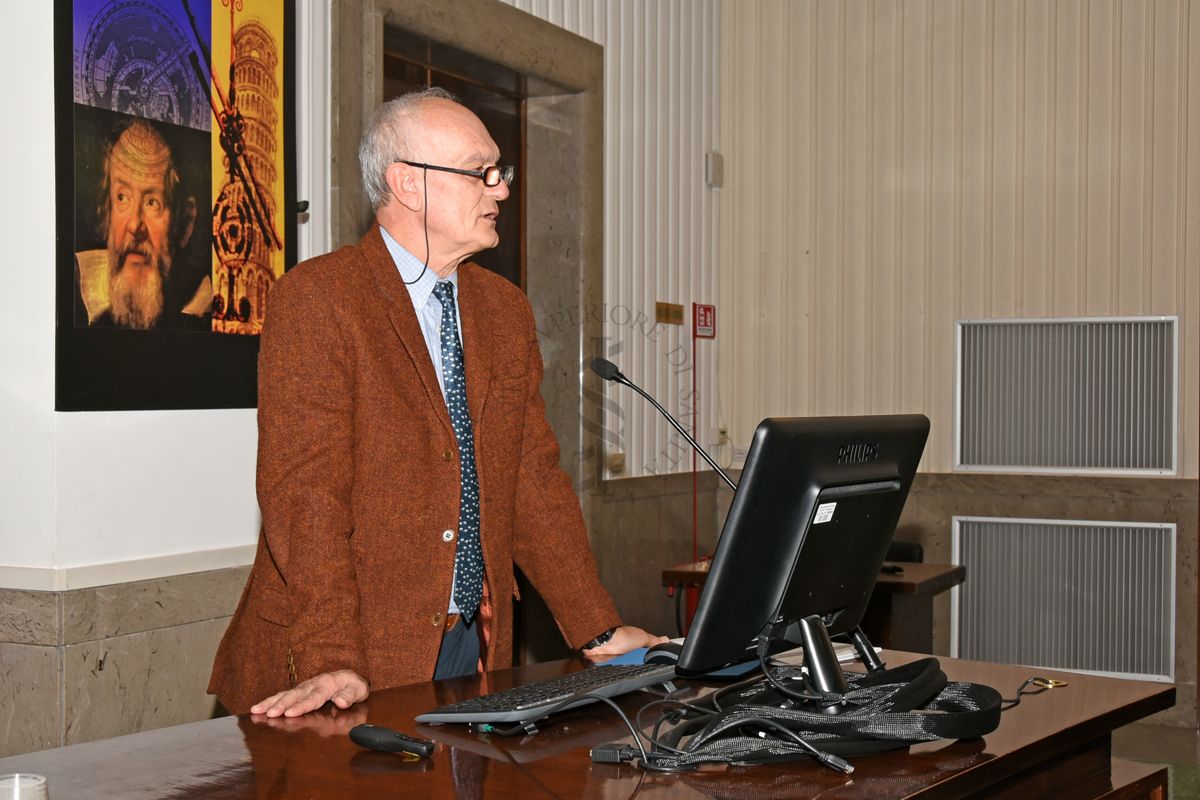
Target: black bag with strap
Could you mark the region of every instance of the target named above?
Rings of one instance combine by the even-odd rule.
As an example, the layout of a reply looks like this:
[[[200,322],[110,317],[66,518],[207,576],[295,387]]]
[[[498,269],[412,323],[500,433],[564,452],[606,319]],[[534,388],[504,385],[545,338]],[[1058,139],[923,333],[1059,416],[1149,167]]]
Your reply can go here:
[[[817,701],[797,703],[762,682],[724,695],[713,712],[683,721],[660,740],[668,747],[655,753],[654,766],[659,769],[686,769],[702,763],[752,764],[791,760],[812,755],[811,751],[796,741],[797,736],[821,751],[839,756],[860,756],[908,747],[912,744],[943,739],[970,739],[988,734],[999,726],[1002,704],[1001,694],[987,685],[948,680],[936,658],[926,658],[898,667],[865,674],[846,674],[849,691],[845,694],[825,694]],[[772,667],[774,679],[780,683],[801,682],[801,669],[793,667]]]

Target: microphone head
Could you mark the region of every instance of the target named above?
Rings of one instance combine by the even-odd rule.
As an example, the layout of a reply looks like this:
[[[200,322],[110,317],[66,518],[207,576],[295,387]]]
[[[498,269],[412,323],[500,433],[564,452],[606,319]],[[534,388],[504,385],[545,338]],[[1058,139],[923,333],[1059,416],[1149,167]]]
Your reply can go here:
[[[608,381],[612,381],[618,378],[621,374],[618,367],[612,362],[601,357],[594,357],[591,362],[590,366],[593,371],[602,378]]]

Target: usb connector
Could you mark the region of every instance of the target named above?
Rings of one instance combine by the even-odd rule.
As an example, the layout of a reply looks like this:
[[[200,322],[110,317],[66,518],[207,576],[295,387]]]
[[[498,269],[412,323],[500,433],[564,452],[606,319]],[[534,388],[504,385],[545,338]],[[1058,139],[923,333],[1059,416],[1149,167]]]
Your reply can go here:
[[[611,743],[591,748],[590,753],[592,763],[624,763],[632,761],[638,752],[635,748],[629,745],[620,745]]]

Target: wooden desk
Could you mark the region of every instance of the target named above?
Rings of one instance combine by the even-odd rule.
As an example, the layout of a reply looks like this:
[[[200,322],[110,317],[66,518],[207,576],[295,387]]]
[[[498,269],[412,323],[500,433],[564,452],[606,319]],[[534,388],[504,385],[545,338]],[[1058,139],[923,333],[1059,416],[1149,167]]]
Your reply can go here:
[[[905,562],[895,564],[903,570],[902,574],[880,573],[861,625],[873,643],[879,646],[916,653],[932,653],[933,596],[964,582],[966,575],[965,567],[961,565]],[[707,578],[710,562],[702,561],[673,566],[662,571],[662,586],[702,586]]]
[[[627,798],[635,793],[652,798],[757,797],[883,800],[973,798],[1032,800],[1036,798],[1128,800],[1165,798],[1166,769],[1111,759],[1111,730],[1173,705],[1175,691],[1171,685],[1041,671],[1070,682],[1070,686],[1026,697],[1019,706],[1004,713],[1000,728],[982,740],[928,743],[905,751],[855,759],[856,772],[844,776],[807,761],[757,767],[709,768],[676,775],[645,773],[630,765],[591,764],[587,749],[594,744],[630,739],[612,711],[599,705],[567,713],[534,737],[501,738],[477,735],[462,726],[415,726],[413,716],[446,701],[582,668],[578,658],[445,682],[382,691],[347,712],[321,712],[298,720],[257,723],[246,717],[219,719],[0,760],[0,774],[19,771],[46,774],[52,800],[107,798],[111,800],[297,798],[328,800],[347,798]],[[396,756],[360,750],[345,737],[350,727],[367,720],[439,741],[434,757],[408,764]],[[941,659],[950,678],[983,682],[1009,697],[1031,672],[1028,668]],[[626,709],[636,709],[648,696],[638,693],[620,700]],[[885,650],[884,659],[894,665],[915,657]],[[691,691],[704,691],[701,684],[680,682]]]

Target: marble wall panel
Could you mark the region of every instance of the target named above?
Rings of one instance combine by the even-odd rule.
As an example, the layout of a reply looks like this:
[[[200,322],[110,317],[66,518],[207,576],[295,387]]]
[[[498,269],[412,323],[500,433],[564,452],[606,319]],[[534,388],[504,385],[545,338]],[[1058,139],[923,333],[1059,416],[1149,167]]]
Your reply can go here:
[[[60,677],[59,647],[52,646],[0,643],[0,758],[61,745]]]
[[[249,566],[245,566],[135,582],[75,590],[63,593],[63,643],[70,644],[124,635],[220,617],[228,618],[235,609],[249,572]]]
[[[34,591],[0,588],[0,643],[43,645],[53,646],[60,643],[60,626],[61,592]]]
[[[205,692],[213,655],[246,579],[248,566],[59,593],[0,590],[0,635],[18,642],[0,641],[0,755],[13,755],[43,748],[208,718],[214,713],[215,702]],[[26,644],[33,639],[47,644]]]
[[[374,9],[373,0],[333,0],[330,17],[332,49],[330,68],[331,107],[330,132],[330,198],[334,212],[330,218],[332,248],[356,243],[369,227],[373,213],[362,186],[357,154],[358,147],[367,116],[382,100],[382,78],[378,71],[383,52],[374,53],[365,45],[382,34],[382,15]]]
[[[581,99],[576,95],[528,98],[527,102],[525,172],[522,193],[527,231],[525,241],[525,289],[532,306],[545,370],[541,386],[547,417],[561,444],[560,463],[570,476],[577,491],[587,492],[596,486],[596,476],[581,427],[580,353],[590,353],[594,345],[591,339],[599,334],[599,325],[578,312],[585,304],[583,219],[585,208],[580,189],[597,176],[582,175]],[[512,198],[509,202],[522,202],[521,198]]]
[[[221,618],[64,646],[63,652],[63,698],[64,744],[72,744],[210,718],[216,710],[215,699],[205,692],[216,647],[227,625],[227,619]]]
[[[595,558],[602,583],[609,591],[624,622],[670,636],[677,635],[674,601],[661,584],[661,571],[667,567],[692,560],[692,484],[690,474],[638,478],[603,482],[592,497],[590,530]],[[522,664],[570,656],[542,600],[523,580],[517,614],[519,628],[516,651]],[[697,509],[700,553],[711,553],[715,543],[714,477],[702,473],[698,482]]]
[[[661,584],[662,569],[692,560],[692,478],[687,474],[626,479],[606,482],[594,502],[592,520],[594,548],[602,580],[613,596],[623,619],[655,632],[676,636],[675,605]],[[716,540],[715,476],[702,472],[698,480],[697,511],[698,548],[701,555],[711,554]]]
[[[532,92],[538,91],[538,83],[545,82],[577,91],[589,90],[602,84],[604,66],[601,47],[551,23],[528,14],[510,5],[489,0],[457,0],[453,4],[441,0],[375,0],[370,4],[383,13],[384,24],[414,32],[440,42],[445,42],[521,73],[530,79]],[[366,5],[362,0],[337,0],[339,5]]]

